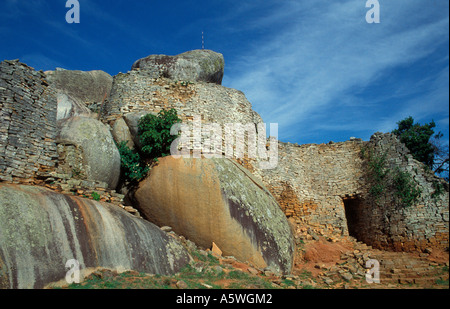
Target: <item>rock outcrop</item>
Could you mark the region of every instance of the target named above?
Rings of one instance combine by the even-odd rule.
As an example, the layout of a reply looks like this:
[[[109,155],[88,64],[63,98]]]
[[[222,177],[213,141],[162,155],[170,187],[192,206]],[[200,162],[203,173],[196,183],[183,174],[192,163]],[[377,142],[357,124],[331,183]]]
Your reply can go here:
[[[221,84],[224,73],[224,60],[223,55],[209,50],[192,50],[176,56],[158,55],[151,55],[142,59],[138,60],[133,64],[132,69],[139,69],[147,74],[152,78],[156,78],[163,77],[179,81],[202,82]]]
[[[114,189],[117,187],[120,176],[120,168],[121,162],[119,152],[115,144],[109,128],[101,122],[91,118],[81,117],[74,117],[63,121],[58,139],[58,144],[71,145],[75,145],[82,150],[83,164],[81,169],[85,174],[88,180],[92,180],[107,183],[109,188]],[[70,165],[70,162],[65,162]]]
[[[91,116],[91,110],[87,107],[85,103],[82,102],[78,99],[70,96],[63,91],[57,91],[57,121],[64,120],[76,116]]]
[[[109,96],[112,86],[113,79],[111,75],[103,71],[98,70],[92,71],[64,70],[62,69],[56,69],[58,70],[45,72],[46,78],[49,82],[51,86],[58,90],[64,91],[68,95],[78,99],[85,103],[103,102],[102,101],[105,95]]]
[[[124,119],[125,118],[119,118],[114,124],[112,128],[112,134],[114,139],[118,144],[122,142],[126,142],[127,146],[132,149],[135,148],[135,144],[134,139],[129,127]]]
[[[189,262],[189,255],[181,244],[154,225],[144,220],[133,217],[118,207],[85,199],[59,194],[44,188],[27,186],[0,184],[0,288],[42,288],[50,283],[65,279],[67,271],[66,262],[73,259],[79,261],[81,274],[98,267],[120,271],[133,270],[148,273],[167,275],[176,273]]]
[[[57,119],[59,120],[68,118],[79,115],[88,115],[92,112],[100,112],[102,102],[109,97],[112,86],[113,78],[105,72],[97,70],[95,71],[84,71],[57,69],[56,71],[46,71],[46,78],[52,87],[58,93],[58,106]]]
[[[298,245],[305,240],[317,240],[322,236],[333,242],[349,236],[381,250],[412,251],[448,250],[449,226],[448,183],[426,170],[423,164],[413,159],[406,147],[390,134],[375,134],[369,143],[353,137],[347,142],[316,145],[300,145],[278,142],[273,149],[260,125],[263,121],[241,91],[221,86],[224,69],[223,56],[212,51],[198,50],[175,56],[153,55],[137,61],[130,72],[112,77],[101,71],[86,72],[58,70],[44,74],[15,60],[0,62],[0,287],[41,287],[52,281],[60,280],[67,270],[64,266],[68,259],[78,259],[85,270],[92,267],[121,268],[163,274],[176,272],[187,260],[184,249],[148,222],[128,216],[121,208],[139,215],[137,207],[145,218],[160,226],[167,226],[204,248],[219,248],[224,256],[232,255],[259,268],[269,267],[280,273],[290,273],[293,264],[294,242],[288,219],[293,228]],[[115,192],[120,176],[120,156],[114,141],[124,141],[139,151],[138,121],[142,115],[175,108],[189,134],[182,139],[182,149],[192,154],[209,151],[214,137],[213,153],[221,155],[229,149],[236,151],[242,146],[254,146],[249,137],[254,131],[258,136],[259,156],[267,150],[276,149],[276,163],[270,168],[260,164],[263,159],[244,155],[235,159],[176,159],[172,157],[161,159],[135,190],[124,189],[120,195]],[[363,155],[369,150],[378,156],[384,156],[390,175],[380,203],[370,192],[375,183],[368,173],[368,158]],[[404,175],[403,187],[420,189],[420,197],[411,204],[399,203],[399,189],[394,187],[396,175]],[[72,196],[95,195],[106,201],[116,201],[117,208]],[[52,188],[22,186],[18,183]]]
[[[171,226],[175,232],[184,236],[204,248],[210,248],[213,242],[222,250],[224,255],[231,255],[242,261],[248,261],[261,268],[269,266],[278,272],[289,273],[293,265],[294,246],[292,232],[285,216],[272,196],[248,171],[229,159],[177,159],[167,157],[159,160],[159,164],[153,168],[148,178],[141,183],[134,195],[136,206],[147,219],[160,226]]]

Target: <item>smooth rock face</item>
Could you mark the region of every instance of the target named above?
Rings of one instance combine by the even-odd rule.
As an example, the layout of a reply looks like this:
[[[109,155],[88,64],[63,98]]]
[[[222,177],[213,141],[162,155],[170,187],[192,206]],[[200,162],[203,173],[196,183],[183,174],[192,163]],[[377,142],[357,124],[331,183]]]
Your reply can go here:
[[[53,282],[64,280],[69,269],[66,265],[67,261],[74,259],[79,262],[82,275],[98,267],[121,271],[133,270],[141,272],[168,275],[174,274],[189,262],[189,255],[180,243],[149,222],[132,216],[116,206],[61,194],[39,187],[0,184],[0,288],[42,288]]]
[[[97,181],[107,183],[110,189],[116,189],[120,176],[120,168],[121,162],[119,152],[115,144],[109,128],[101,122],[91,118],[81,117],[73,117],[62,122],[61,129],[58,139],[58,143],[71,143],[82,148],[85,163],[83,171],[87,176],[89,180]]]
[[[209,50],[193,50],[176,56],[158,55],[151,55],[137,61],[133,64],[132,69],[139,69],[146,72],[148,74],[153,78],[163,77],[180,81],[202,82],[221,84],[224,73],[224,60],[223,55]]]
[[[139,136],[139,120],[149,112],[138,112],[136,113],[129,113],[124,115],[123,118],[124,121],[128,127],[130,133],[131,139],[135,146],[140,150],[142,147]],[[153,115],[157,115],[157,113],[152,113]]]
[[[112,128],[112,134],[114,138],[114,139],[117,143],[126,142],[128,147],[132,149],[136,146],[133,140],[133,137],[127,124],[123,118],[118,118],[120,119],[116,120]]]
[[[57,91],[57,121],[70,118],[76,116],[82,116],[80,115],[89,116],[92,112],[87,108],[85,104],[78,99],[71,97],[62,91]]]
[[[61,120],[80,115],[88,116],[92,113],[88,106],[96,105],[95,110],[99,108],[104,98],[109,98],[112,86],[113,80],[112,76],[102,71],[77,71],[58,69],[55,71],[46,71],[46,78],[52,87],[57,93],[58,105],[57,120]]]
[[[105,93],[108,98],[112,87],[113,77],[105,72],[96,70],[87,72],[83,71],[69,70],[60,70],[46,72],[46,79],[48,80],[52,87],[65,93],[70,97],[72,97],[83,103],[92,103],[96,102],[98,103],[102,102],[105,95]]]
[[[175,159],[171,157],[166,157],[159,160],[158,165],[152,169],[148,178],[142,181],[134,196],[137,206],[145,217],[159,226],[171,226],[176,233],[182,235],[204,248],[210,248],[213,242],[222,250],[224,256],[234,256],[241,261],[248,261],[261,268],[270,267],[278,272],[289,273],[293,265],[294,246],[292,233],[286,218],[273,197],[250,173],[229,159]]]

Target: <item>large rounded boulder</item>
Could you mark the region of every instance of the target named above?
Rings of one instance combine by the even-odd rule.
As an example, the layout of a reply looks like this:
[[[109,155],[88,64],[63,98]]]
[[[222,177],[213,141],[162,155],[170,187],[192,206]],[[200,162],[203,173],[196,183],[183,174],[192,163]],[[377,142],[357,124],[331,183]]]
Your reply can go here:
[[[84,103],[101,103],[106,95],[108,98],[111,91],[113,81],[113,77],[107,73],[99,70],[93,71],[84,71],[72,70],[56,69],[58,70],[45,72],[46,74],[46,78],[51,85],[53,87],[66,93],[70,96]]]
[[[0,184],[0,289],[21,289],[42,288],[51,283],[63,280],[70,269],[75,270],[72,261],[78,262],[81,279],[97,268],[106,268],[121,272],[131,270],[147,273],[166,275],[172,275],[180,271],[190,260],[189,254],[180,242],[162,231],[156,226],[147,221],[132,216],[119,207],[82,198],[60,194],[40,187]]]
[[[109,128],[98,120],[90,118],[76,116],[59,123],[61,128],[58,138],[57,143],[62,144],[73,144],[82,150],[83,163],[81,169],[86,176],[87,180],[102,182],[107,184],[110,189],[115,189],[119,183],[121,162],[120,155]]]
[[[154,78],[162,77],[180,81],[203,82],[221,84],[223,79],[225,62],[222,54],[209,50],[192,50],[176,56],[160,55],[152,55],[138,60],[133,64],[132,69],[139,69]]]
[[[99,70],[93,71],[84,71],[57,69],[56,71],[46,71],[46,78],[52,88],[56,90],[58,103],[57,114],[57,121],[79,115],[89,115],[93,111],[100,112],[102,102],[109,97],[113,82],[113,77],[107,73]]]
[[[148,177],[142,181],[134,194],[134,199],[142,214],[149,220],[160,226],[171,226],[176,233],[183,235],[201,247],[208,248],[214,243],[221,249],[226,256],[233,256],[242,261],[247,261],[260,268],[269,267],[280,273],[289,273],[293,265],[294,244],[291,230],[287,220],[274,198],[266,188],[245,169],[230,159],[176,159],[172,157],[166,157],[159,160],[159,164],[153,168]]]

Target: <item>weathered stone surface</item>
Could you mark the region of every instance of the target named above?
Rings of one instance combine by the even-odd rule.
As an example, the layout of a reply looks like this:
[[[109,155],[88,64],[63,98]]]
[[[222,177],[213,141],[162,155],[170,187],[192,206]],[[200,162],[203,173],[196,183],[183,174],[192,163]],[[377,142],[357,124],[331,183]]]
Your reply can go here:
[[[260,175],[261,179],[277,200],[284,212],[297,226],[298,235],[307,239],[316,239],[320,236],[335,237],[350,235],[376,248],[400,251],[421,251],[427,248],[437,248],[445,250],[448,246],[448,231],[449,196],[448,183],[426,170],[423,164],[413,159],[406,147],[394,135],[376,133],[368,143],[358,140],[329,144],[297,145],[279,142],[279,163],[275,169],[259,170],[257,165],[253,164],[255,175]],[[371,184],[367,176],[365,161],[362,154],[362,147],[371,147],[379,156],[386,154],[387,167],[391,171],[398,170],[409,173],[414,184],[423,191],[418,201],[410,207],[401,207],[396,199],[393,188],[387,188],[381,197],[382,205],[377,205],[369,192]],[[441,186],[441,194],[434,194],[437,185]]]
[[[112,134],[114,139],[117,143],[126,142],[128,147],[132,149],[136,146],[133,140],[133,137],[127,124],[123,118],[119,118],[114,124],[112,128]]]
[[[137,61],[133,64],[132,69],[140,69],[153,78],[163,77],[179,81],[204,82],[220,84],[222,83],[224,72],[224,60],[223,55],[209,50],[193,50],[176,56],[158,55],[151,55]]]
[[[44,74],[33,69],[18,61],[2,61],[0,65],[0,179],[10,180],[14,177],[21,178],[33,178],[39,171],[50,170],[56,165],[57,156],[55,139],[57,134],[56,123],[57,100],[55,92],[49,88]]]
[[[176,273],[189,262],[189,255],[182,245],[173,238],[167,235],[154,225],[144,220],[135,218],[116,206],[76,197],[59,194],[43,188],[37,187],[0,184],[0,288],[42,288],[50,283],[65,279],[67,270],[66,261],[76,259],[79,263],[82,274],[99,267],[120,271],[134,270],[141,272],[168,275]]]
[[[48,80],[52,87],[83,103],[101,103],[105,95],[109,98],[113,80],[112,76],[105,72],[97,70],[88,72],[75,70],[67,70],[57,69],[59,70],[45,72]]]
[[[156,114],[162,110],[176,109],[179,117],[192,131],[194,119],[203,124],[218,124],[225,134],[226,124],[240,124],[248,126],[257,131],[257,125],[263,123],[261,117],[252,109],[252,105],[241,91],[209,83],[200,83],[185,85],[166,79],[155,80],[137,71],[132,71],[126,74],[120,74],[114,77],[114,83],[110,98],[105,107],[107,115],[104,119],[112,123],[118,119],[123,117],[130,129],[135,144],[139,149],[139,142],[137,136],[138,130],[137,125],[139,118],[148,113]],[[185,148],[194,149],[199,149],[203,146],[191,138]]]
[[[58,69],[54,71],[46,71],[46,78],[50,84],[50,88],[54,89],[58,95],[58,109],[57,116],[58,120],[66,119],[75,116],[83,115],[88,116],[94,113],[93,116],[96,116],[96,113],[101,113],[102,103],[109,98],[113,80],[112,76],[102,71],[91,71],[87,72],[83,71]]]
[[[139,127],[138,129],[139,120],[144,116],[151,112],[134,112],[132,113],[124,114],[123,119],[129,130],[131,140],[138,149],[141,149],[141,145],[139,137]],[[156,112],[151,114],[156,115]]]
[[[379,201],[374,201],[374,197],[368,193],[364,193],[364,202],[354,214],[357,221],[355,236],[360,240],[376,248],[398,251],[422,251],[428,248],[438,248],[442,250],[448,249],[449,233],[449,224],[444,219],[449,214],[449,191],[448,182],[438,177],[420,162],[414,159],[405,145],[392,133],[375,133],[366,147],[366,153],[373,150],[373,155],[380,157],[386,156],[385,167],[389,172],[383,180],[384,190],[378,197]],[[401,173],[406,173],[410,188],[420,189],[420,194],[416,201],[410,205],[405,205],[398,196],[399,189],[394,180]],[[364,181],[366,190],[374,185],[369,176],[365,174]]]
[[[119,152],[115,144],[112,136],[108,127],[100,122],[94,119],[83,117],[73,117],[62,122],[60,133],[58,137],[58,143],[70,143],[79,146],[83,151],[84,165],[83,172],[87,175],[87,179],[107,183],[111,189],[116,188],[120,177],[120,166],[121,162]]]
[[[228,159],[177,159],[167,157],[159,160],[159,164],[153,168],[148,178],[141,183],[135,194],[136,206],[146,218],[160,226],[171,226],[176,233],[184,236],[204,248],[210,248],[213,242],[223,251],[224,256],[234,256],[241,261],[248,261],[261,268],[269,266],[279,272],[289,273],[293,265],[294,244],[291,230],[286,218],[273,197],[250,173],[236,163]]]
[[[92,113],[87,106],[82,102],[78,99],[70,96],[62,91],[57,91],[57,105],[58,103],[57,112],[57,120],[61,120],[70,118],[76,116],[88,116]]]

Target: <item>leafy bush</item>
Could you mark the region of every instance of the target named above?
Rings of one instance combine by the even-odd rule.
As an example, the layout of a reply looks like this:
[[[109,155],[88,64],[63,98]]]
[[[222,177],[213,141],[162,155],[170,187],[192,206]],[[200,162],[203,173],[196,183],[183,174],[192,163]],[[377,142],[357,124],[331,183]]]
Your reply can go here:
[[[375,155],[374,151],[371,149],[362,148],[362,157],[366,160],[367,164],[366,168],[367,168],[366,172],[371,184],[369,191],[372,197],[378,201],[381,195],[385,193],[386,187],[386,177],[388,176],[389,172],[386,166],[387,155],[386,154],[379,156]]]
[[[167,111],[163,110],[156,116],[149,113],[140,119],[138,124],[139,132],[139,138],[142,146],[141,153],[134,151],[127,146],[127,142],[123,141],[117,145],[121,159],[121,164],[125,178],[128,182],[137,182],[144,178],[150,170],[145,161],[151,160],[157,162],[157,158],[166,156],[170,154],[170,147],[172,142],[178,137],[170,134],[171,129],[174,124],[181,122],[177,115],[175,108]]]
[[[408,172],[404,172],[397,168],[395,171],[393,179],[393,183],[395,191],[394,192],[397,198],[399,198],[401,205],[405,207],[409,207],[413,205],[418,199],[422,193],[420,189],[416,187],[412,177]]]
[[[96,201],[100,201],[101,197],[100,194],[94,191],[93,193],[92,191],[91,197]]]
[[[363,147],[361,152],[362,156],[366,163],[366,175],[370,183],[369,192],[376,204],[379,204],[381,197],[385,197],[388,193],[392,193],[396,199],[397,204],[402,207],[410,207],[416,202],[417,202],[422,193],[421,189],[417,187],[411,174],[398,168],[392,169],[387,166],[387,153],[379,154],[375,153],[372,149],[368,149]]]
[[[141,118],[138,124],[140,141],[142,146],[142,151],[145,157],[153,159],[166,156],[170,154],[170,147],[172,142],[178,137],[170,134],[171,129],[174,124],[181,122],[181,119],[177,116],[177,112],[174,108],[167,111],[163,109],[157,116],[149,114]]]
[[[121,164],[125,178],[131,182],[140,180],[145,177],[149,170],[147,166],[143,163],[139,154],[128,147],[126,140],[118,144],[118,148],[121,158]]]

